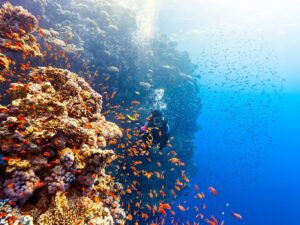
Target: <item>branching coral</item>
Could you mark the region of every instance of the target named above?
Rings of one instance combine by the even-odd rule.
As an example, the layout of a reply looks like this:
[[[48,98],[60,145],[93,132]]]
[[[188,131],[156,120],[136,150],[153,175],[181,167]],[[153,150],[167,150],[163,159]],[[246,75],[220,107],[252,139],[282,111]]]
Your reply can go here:
[[[7,162],[4,173],[1,177],[4,187],[1,193],[10,199],[22,205],[22,210],[31,213],[32,203],[28,203],[29,197],[39,201],[46,196],[53,199],[48,211],[42,207],[40,212],[34,212],[34,219],[42,224],[74,224],[78,219],[83,218],[78,224],[89,224],[89,220],[96,224],[111,224],[102,222],[107,220],[114,224],[123,224],[126,217],[118,202],[123,185],[113,183],[112,177],[105,175],[105,167],[116,157],[113,151],[103,149],[109,139],[121,137],[122,133],[116,125],[107,121],[101,113],[102,101],[102,96],[96,92],[80,77],[66,70],[49,67],[42,67],[32,71],[29,76],[31,81],[27,84],[12,84],[8,91],[13,101],[9,106],[0,106],[0,152],[2,159]],[[108,201],[109,197],[113,197],[113,201]],[[64,207],[63,212],[58,209]]]
[[[15,51],[20,51],[33,54],[35,56],[41,56],[40,50],[35,37],[31,33],[38,30],[38,20],[34,16],[21,6],[13,6],[8,2],[3,4],[2,8],[0,10],[0,47],[10,50]]]

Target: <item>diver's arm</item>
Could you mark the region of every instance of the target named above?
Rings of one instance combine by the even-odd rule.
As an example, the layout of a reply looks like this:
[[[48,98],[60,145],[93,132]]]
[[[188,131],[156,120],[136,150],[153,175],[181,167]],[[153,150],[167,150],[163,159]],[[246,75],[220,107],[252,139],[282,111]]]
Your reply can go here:
[[[147,120],[142,127],[140,129],[141,132],[145,132],[149,124],[149,123]]]

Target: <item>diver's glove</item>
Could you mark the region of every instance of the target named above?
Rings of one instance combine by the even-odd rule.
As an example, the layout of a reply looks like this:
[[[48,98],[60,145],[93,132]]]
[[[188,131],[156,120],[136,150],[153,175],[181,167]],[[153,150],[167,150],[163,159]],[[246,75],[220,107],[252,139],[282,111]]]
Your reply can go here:
[[[143,132],[145,132],[147,128],[145,125],[143,126],[139,129]]]

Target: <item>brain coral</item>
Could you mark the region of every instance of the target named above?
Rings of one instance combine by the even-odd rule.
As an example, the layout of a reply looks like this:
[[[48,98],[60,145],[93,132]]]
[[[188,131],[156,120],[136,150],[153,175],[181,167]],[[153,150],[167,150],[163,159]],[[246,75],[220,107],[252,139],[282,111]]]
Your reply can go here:
[[[109,139],[121,137],[122,133],[116,124],[107,121],[101,113],[102,101],[102,96],[96,92],[81,78],[69,71],[50,67],[41,67],[33,70],[30,74],[30,82],[27,84],[13,83],[8,91],[13,103],[7,106],[0,106],[0,150],[1,160],[6,163],[0,167],[1,176],[0,180],[2,184],[0,194],[21,206],[21,212],[30,214],[38,224],[124,224],[126,216],[119,203],[120,194],[122,190],[122,184],[114,183],[112,177],[105,174],[105,166],[115,158],[114,152],[110,150],[105,150],[106,144]]]

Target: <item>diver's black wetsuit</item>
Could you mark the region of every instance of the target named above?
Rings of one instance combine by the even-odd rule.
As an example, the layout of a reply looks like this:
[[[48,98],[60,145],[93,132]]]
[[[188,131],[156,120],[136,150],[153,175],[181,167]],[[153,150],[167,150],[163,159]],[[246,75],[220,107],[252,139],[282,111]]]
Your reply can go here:
[[[146,122],[144,126],[146,130],[142,132],[142,138],[146,144],[148,148],[154,144],[160,143],[159,144],[159,149],[161,149],[165,146],[168,141],[169,137],[169,127],[167,121],[162,116],[161,112],[157,113],[157,111],[154,111],[149,119],[150,120]],[[162,120],[158,123],[159,124],[155,123],[155,118],[157,118],[158,117]]]

